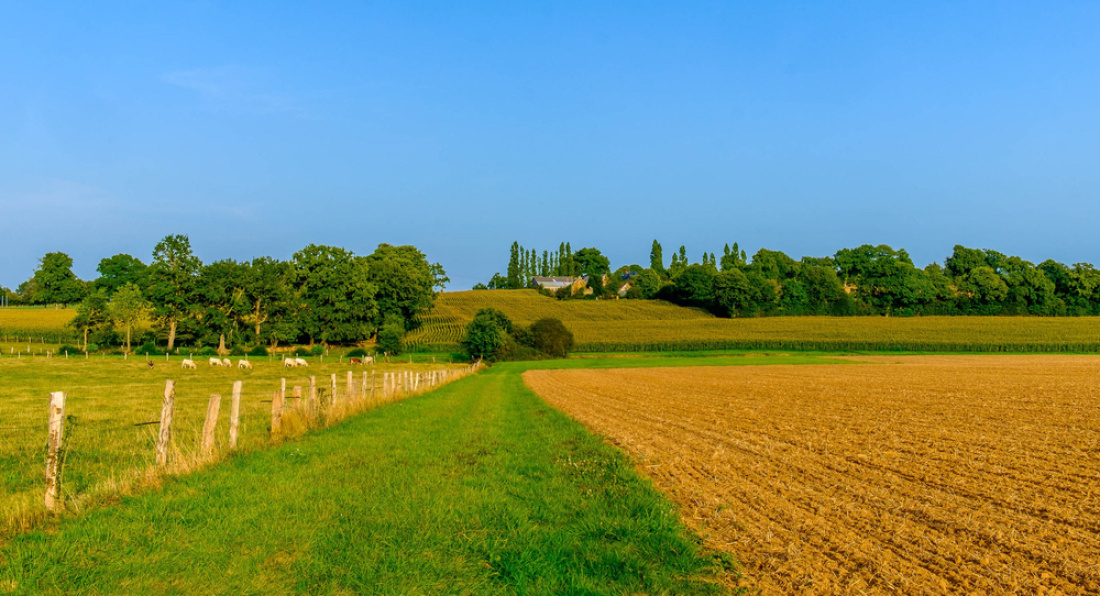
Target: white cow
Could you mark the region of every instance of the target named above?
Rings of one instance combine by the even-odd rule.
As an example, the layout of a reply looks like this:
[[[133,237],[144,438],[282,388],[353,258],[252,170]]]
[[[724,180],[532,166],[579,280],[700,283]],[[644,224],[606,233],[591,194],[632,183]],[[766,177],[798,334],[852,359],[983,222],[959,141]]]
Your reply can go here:
[[[284,366],[284,367],[288,368],[297,367],[297,363],[295,359],[288,358],[284,358],[283,362]]]
[[[366,365],[367,364],[374,364],[374,360],[373,357],[367,356],[366,356],[362,358],[362,364]]]
[[[188,359],[183,359],[181,368],[185,368],[196,369],[197,366],[194,360]]]
[[[222,361],[223,366],[228,367],[232,367],[232,362],[229,358],[224,358]]]
[[[251,363],[249,361],[245,360],[239,360],[237,365],[239,369],[247,369],[251,370],[253,367]]]
[[[210,366],[224,366],[223,362],[220,358],[211,357],[208,362]]]
[[[303,367],[307,367],[309,366],[307,361],[301,358],[295,358],[296,366]]]

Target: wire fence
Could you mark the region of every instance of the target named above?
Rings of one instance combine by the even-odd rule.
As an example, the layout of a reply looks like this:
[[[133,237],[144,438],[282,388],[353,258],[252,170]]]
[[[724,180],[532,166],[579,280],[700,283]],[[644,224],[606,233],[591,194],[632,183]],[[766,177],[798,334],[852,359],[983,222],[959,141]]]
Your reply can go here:
[[[231,452],[259,450],[391,402],[416,396],[479,371],[480,364],[424,370],[361,371],[270,380],[227,383],[225,393],[204,393],[188,387],[188,383],[168,381],[160,404],[144,397],[138,405],[104,412],[87,410],[89,400],[70,399],[67,407],[63,404],[55,425],[48,419],[32,422],[0,419],[0,464],[0,479],[14,489],[10,500],[0,495],[0,536],[31,527],[52,510],[83,507],[89,502],[129,490],[152,477],[190,472],[218,461]],[[32,403],[38,400],[0,394],[0,401],[7,403]],[[60,457],[55,478],[51,481],[48,462]],[[53,432],[59,433],[58,454],[51,453]],[[46,499],[41,484],[43,464],[47,464]],[[56,490],[56,497],[50,506],[49,491]]]

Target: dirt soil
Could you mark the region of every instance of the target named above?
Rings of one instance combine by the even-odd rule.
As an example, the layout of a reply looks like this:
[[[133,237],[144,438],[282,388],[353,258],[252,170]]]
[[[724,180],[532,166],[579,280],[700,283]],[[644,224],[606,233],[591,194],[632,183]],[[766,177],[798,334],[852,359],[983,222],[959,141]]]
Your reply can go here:
[[[1088,356],[918,356],[910,357],[859,357],[860,365],[764,366],[529,371],[523,375],[528,385],[555,406],[629,452],[645,475],[680,505],[683,518],[708,547],[732,553],[743,565],[744,577],[735,583],[756,586],[765,594],[1100,594],[1100,358]]]

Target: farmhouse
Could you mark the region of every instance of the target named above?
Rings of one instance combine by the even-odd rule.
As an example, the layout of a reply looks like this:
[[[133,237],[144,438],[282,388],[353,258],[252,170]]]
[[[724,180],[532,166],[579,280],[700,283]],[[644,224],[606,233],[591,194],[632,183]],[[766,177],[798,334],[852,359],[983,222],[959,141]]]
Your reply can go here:
[[[544,289],[556,294],[560,289],[568,287],[572,288],[569,292],[574,293],[586,287],[587,283],[587,276],[579,277],[534,277],[532,281],[532,286],[540,290]]]

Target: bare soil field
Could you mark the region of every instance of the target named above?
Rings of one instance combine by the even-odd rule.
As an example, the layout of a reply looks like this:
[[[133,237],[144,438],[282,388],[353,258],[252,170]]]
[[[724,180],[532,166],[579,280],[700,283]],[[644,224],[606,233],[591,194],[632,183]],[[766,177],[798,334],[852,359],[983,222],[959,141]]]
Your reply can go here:
[[[850,365],[527,371],[524,380],[547,401],[629,452],[645,474],[680,505],[683,518],[711,547],[733,553],[743,565],[742,585],[756,585],[766,594],[1100,594],[1100,358],[1089,356],[885,356],[857,358],[869,364]]]

